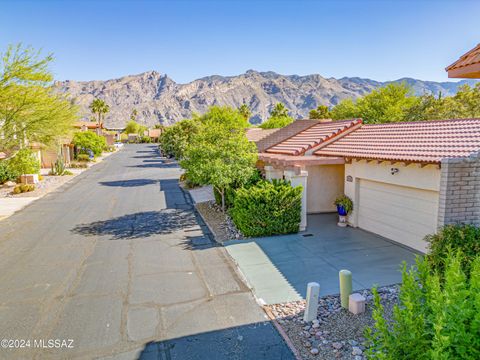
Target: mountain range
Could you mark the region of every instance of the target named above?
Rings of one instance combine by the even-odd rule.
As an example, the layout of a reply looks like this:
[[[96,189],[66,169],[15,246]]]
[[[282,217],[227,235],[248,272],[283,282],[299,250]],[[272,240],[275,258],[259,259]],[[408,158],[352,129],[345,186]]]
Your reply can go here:
[[[66,81],[56,82],[55,86],[62,92],[68,93],[80,107],[82,118],[87,119],[91,117],[88,106],[94,98],[104,99],[110,107],[110,111],[105,118],[106,127],[123,127],[129,119],[133,109],[138,111],[137,121],[148,126],[159,124],[169,125],[191,116],[193,112],[203,113],[212,105],[238,107],[244,103],[248,104],[252,112],[251,123],[258,124],[267,119],[270,111],[277,102],[284,103],[294,118],[307,118],[309,110],[321,105],[334,106],[344,99],[355,99],[391,82],[406,82],[411,86],[416,94],[431,93],[446,96],[454,95],[459,87],[464,84],[474,85],[475,80],[464,80],[456,82],[436,82],[404,78],[388,82],[381,82],[357,77],[325,78],[317,74],[301,76],[295,75],[283,75],[272,72],[261,72],[250,70],[238,76],[223,76],[215,75],[201,78],[185,84],[177,83],[166,75],[154,71],[103,81]]]

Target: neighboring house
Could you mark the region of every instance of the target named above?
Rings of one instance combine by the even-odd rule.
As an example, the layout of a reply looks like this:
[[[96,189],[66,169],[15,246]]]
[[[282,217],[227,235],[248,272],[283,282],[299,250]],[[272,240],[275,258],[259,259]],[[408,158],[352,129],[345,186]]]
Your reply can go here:
[[[460,222],[480,225],[480,119],[451,120],[365,125],[358,119],[325,123],[319,122],[268,148],[259,155],[267,178],[285,178],[291,181],[293,186],[300,184],[304,186],[301,229],[305,229],[307,213],[334,211],[333,201],[335,197],[344,193],[353,200],[354,210],[349,217],[349,224],[373,232],[420,251],[426,251],[425,235],[436,232],[437,228],[445,224]]]
[[[449,78],[480,78],[480,43],[477,46],[465,54],[461,56],[458,60],[446,68]]]
[[[102,130],[104,129],[103,124],[100,124],[96,122],[84,121],[74,122],[74,128],[78,129],[81,131],[90,131],[94,132],[98,135],[102,135],[103,131]]]

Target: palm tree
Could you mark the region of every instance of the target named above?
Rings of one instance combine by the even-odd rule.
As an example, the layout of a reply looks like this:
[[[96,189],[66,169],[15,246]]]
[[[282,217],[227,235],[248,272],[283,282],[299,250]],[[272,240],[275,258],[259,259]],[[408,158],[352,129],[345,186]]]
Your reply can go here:
[[[239,113],[244,117],[244,119],[248,121],[250,119],[251,115],[251,111],[249,107],[246,103],[243,103],[238,109]]]
[[[283,103],[277,103],[271,111],[270,114],[271,117],[287,117],[288,115],[289,110],[287,109]]]
[[[92,113],[97,115],[97,121],[99,126],[101,127],[105,114],[109,112],[109,105],[106,104],[104,100],[98,99],[94,99],[90,105],[89,107],[92,112]]]

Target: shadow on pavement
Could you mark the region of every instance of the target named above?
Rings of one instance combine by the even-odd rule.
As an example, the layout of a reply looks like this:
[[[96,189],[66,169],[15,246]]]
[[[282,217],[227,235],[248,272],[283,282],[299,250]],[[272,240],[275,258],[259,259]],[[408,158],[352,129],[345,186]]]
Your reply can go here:
[[[162,160],[161,161],[153,163],[142,164],[136,165],[127,166],[127,167],[134,168],[175,168],[179,167],[177,163],[173,162],[166,162]]]
[[[251,324],[186,336],[164,341],[154,342],[147,343],[139,356],[140,360],[158,359],[181,360],[229,359],[244,360],[249,360],[253,359],[258,360],[286,360],[295,359],[295,357],[283,339],[278,333],[272,323],[266,321],[264,322]]]
[[[106,220],[93,222],[89,224],[80,224],[71,230],[73,233],[85,236],[105,236],[110,235],[112,240],[135,239],[148,237],[159,234],[167,234],[184,229],[187,227],[196,225],[196,220],[194,214],[190,211],[186,211],[178,209],[167,209],[159,211],[151,211],[135,213],[122,216]]]
[[[117,187],[133,187],[149,185],[155,184],[159,181],[155,180],[149,179],[131,179],[131,180],[109,181],[104,182],[100,182],[100,184],[104,186]]]

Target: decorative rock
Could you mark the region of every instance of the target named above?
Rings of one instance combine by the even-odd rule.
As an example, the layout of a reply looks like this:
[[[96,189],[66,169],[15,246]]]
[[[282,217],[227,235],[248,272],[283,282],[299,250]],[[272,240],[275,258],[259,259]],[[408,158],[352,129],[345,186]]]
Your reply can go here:
[[[12,187],[16,186],[16,182],[11,181],[7,181],[2,185],[5,187]]]
[[[339,342],[334,342],[333,344],[332,342],[332,347],[337,350],[339,350],[344,346]]]
[[[357,355],[353,358],[356,360],[363,360],[363,357],[359,355]]]
[[[352,355],[357,356],[362,355],[363,353],[363,351],[357,346],[353,346],[352,349]]]
[[[312,328],[318,328],[321,326],[317,323],[314,323],[312,326]]]
[[[309,342],[305,342],[304,346],[307,348],[313,347],[311,346],[313,345]]]
[[[358,342],[354,340],[349,340],[348,343],[352,346],[357,346],[358,344]]]
[[[317,355],[319,352],[320,351],[316,348],[312,348],[310,351],[311,354],[313,355]]]

